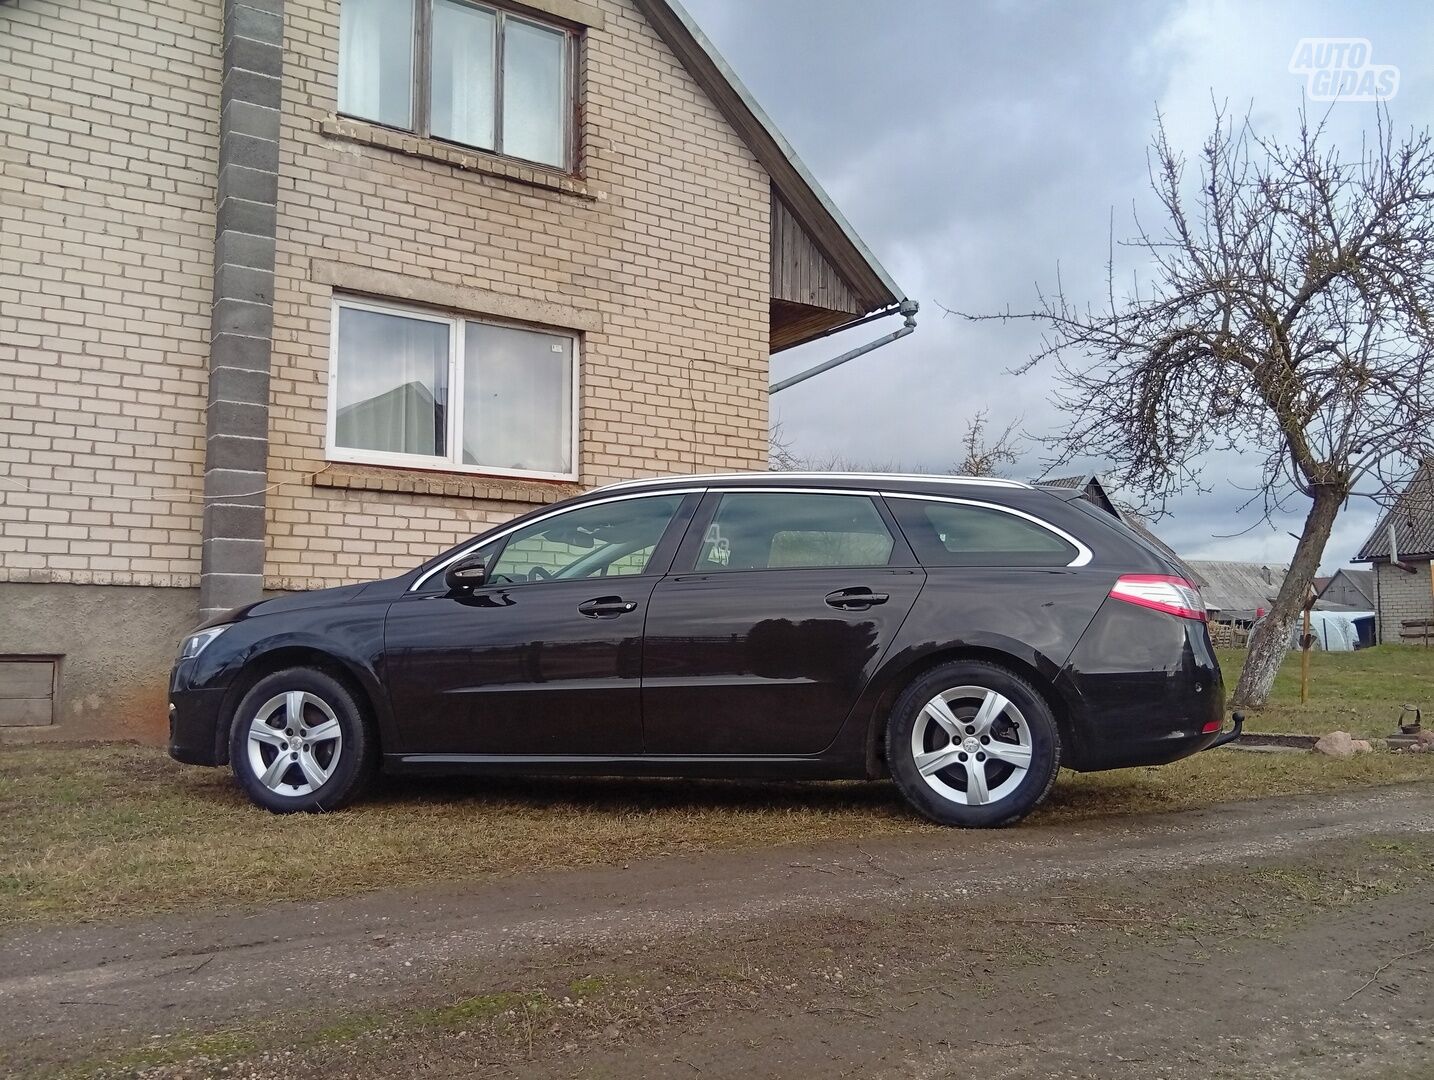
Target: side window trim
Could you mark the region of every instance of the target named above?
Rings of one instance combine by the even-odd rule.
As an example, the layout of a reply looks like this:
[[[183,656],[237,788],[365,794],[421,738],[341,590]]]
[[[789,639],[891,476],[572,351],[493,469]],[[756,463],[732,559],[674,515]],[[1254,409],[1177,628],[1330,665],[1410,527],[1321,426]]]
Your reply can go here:
[[[1055,525],[1037,516],[1016,508],[979,500],[905,492],[882,492],[882,499],[898,499],[922,502],[938,502],[969,506],[1006,514],[1026,521],[1043,529],[1069,544],[1077,551],[1076,557],[1064,565],[1068,568],[1075,568],[1087,565],[1092,561],[1093,553],[1089,547],[1076,537]]]
[[[834,495],[867,496],[891,536],[892,550],[884,567],[917,567],[921,564],[879,491],[866,489],[784,486],[731,486],[706,489],[706,494],[695,514],[665,576],[713,573],[825,569],[876,569],[872,567],[772,567],[750,569],[745,571],[713,571],[696,569],[697,558],[709,528],[716,516],[723,496],[727,494],[769,494]]]
[[[412,593],[421,591],[426,582],[438,575],[450,565],[479,549],[499,541],[505,541],[514,532],[570,512],[601,504],[675,495],[689,496],[702,493],[703,488],[681,488],[618,495],[600,499],[587,500],[578,505],[567,505],[533,517],[528,517],[477,537],[423,570],[405,592]],[[668,526],[669,532],[682,517],[687,500],[683,500]],[[643,576],[652,576],[656,571],[655,565],[653,571]],[[654,549],[654,561],[660,552]],[[659,541],[659,550],[663,544]]]

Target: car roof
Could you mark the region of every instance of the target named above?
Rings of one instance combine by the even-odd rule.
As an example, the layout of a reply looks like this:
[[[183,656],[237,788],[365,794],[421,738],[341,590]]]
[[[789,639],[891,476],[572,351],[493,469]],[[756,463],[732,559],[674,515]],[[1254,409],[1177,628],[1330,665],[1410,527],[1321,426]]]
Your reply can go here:
[[[632,492],[647,489],[659,490],[669,486],[752,487],[788,488],[793,487],[951,493],[962,490],[973,492],[997,489],[1032,490],[1031,485],[1018,481],[989,477],[973,477],[948,475],[826,471],[796,472],[753,471],[745,472],[663,476],[618,482],[592,491],[591,495]]]

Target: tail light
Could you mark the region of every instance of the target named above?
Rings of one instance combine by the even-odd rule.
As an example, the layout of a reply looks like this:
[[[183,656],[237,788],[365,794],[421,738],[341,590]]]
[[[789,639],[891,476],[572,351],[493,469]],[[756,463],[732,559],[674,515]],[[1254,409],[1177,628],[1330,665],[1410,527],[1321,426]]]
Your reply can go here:
[[[1207,617],[1205,607],[1196,586],[1182,577],[1170,575],[1128,574],[1120,577],[1109,593],[1110,597],[1182,618],[1205,621]]]

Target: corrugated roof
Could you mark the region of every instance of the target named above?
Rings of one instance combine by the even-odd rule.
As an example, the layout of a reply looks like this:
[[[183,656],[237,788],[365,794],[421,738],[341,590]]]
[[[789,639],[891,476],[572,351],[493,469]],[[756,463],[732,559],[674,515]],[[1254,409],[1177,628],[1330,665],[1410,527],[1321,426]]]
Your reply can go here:
[[[1044,479],[1037,482],[1039,486],[1074,489],[1086,486],[1092,478],[1091,474],[1085,475],[1076,475],[1058,478]]]
[[[1434,556],[1434,461],[1425,461],[1390,511],[1386,514],[1352,561],[1357,562],[1385,561],[1390,558],[1389,528],[1393,524],[1396,534],[1397,552],[1401,560],[1408,558],[1428,559]]]
[[[1201,594],[1208,608],[1226,612],[1255,613],[1259,608],[1269,609],[1288,571],[1286,564],[1209,560],[1188,560],[1187,564],[1202,578]]]

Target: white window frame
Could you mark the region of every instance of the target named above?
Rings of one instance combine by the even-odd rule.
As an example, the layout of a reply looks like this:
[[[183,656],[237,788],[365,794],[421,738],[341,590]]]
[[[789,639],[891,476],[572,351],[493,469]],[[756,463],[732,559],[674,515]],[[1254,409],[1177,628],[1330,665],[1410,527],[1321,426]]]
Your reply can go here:
[[[488,476],[564,481],[577,481],[580,456],[579,435],[581,352],[580,334],[565,329],[424,308],[336,294],[332,297],[325,455],[329,461]],[[462,380],[466,324],[471,323],[514,328],[569,338],[572,349],[570,429],[571,469],[567,472],[550,472],[465,464],[461,459],[464,405]],[[338,446],[336,435],[340,312],[345,309],[392,315],[447,325],[449,329],[448,390],[445,442],[449,452],[446,456],[421,455]]]

